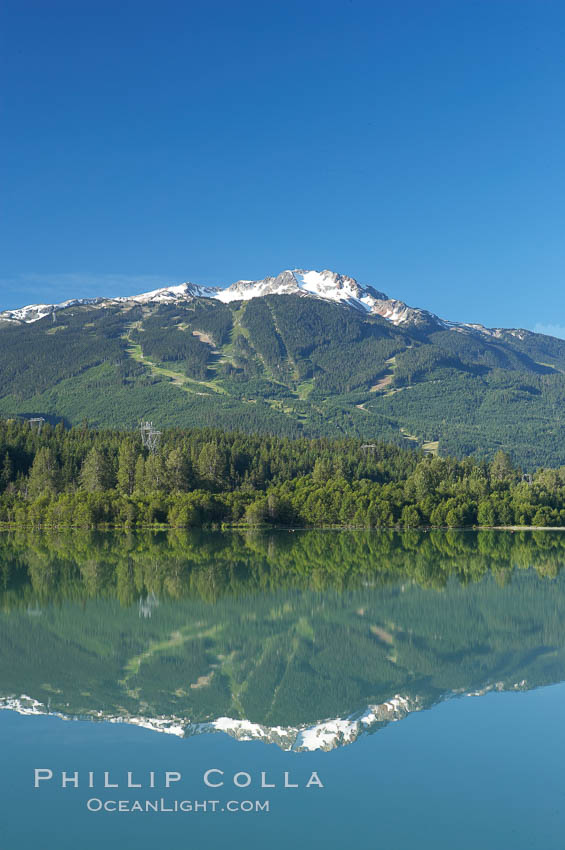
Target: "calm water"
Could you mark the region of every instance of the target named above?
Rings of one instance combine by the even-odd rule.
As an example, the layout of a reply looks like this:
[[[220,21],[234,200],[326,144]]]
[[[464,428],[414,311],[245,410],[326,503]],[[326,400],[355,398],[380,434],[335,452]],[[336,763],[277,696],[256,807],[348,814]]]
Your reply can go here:
[[[558,533],[451,532],[395,534],[310,532],[249,535],[204,532],[176,535],[0,536],[0,707],[2,848],[108,848],[170,846],[223,848],[296,847],[565,848],[564,708],[565,697],[565,535]],[[123,806],[174,808],[174,801],[206,802],[207,811],[88,811],[123,799]],[[224,787],[206,787],[202,776],[211,768],[210,781],[224,780]],[[34,769],[53,772],[34,789]],[[61,788],[63,771],[80,785]],[[240,811],[267,802],[270,811]],[[142,788],[127,788],[127,771]],[[104,788],[104,771],[118,788]],[[174,772],[170,788],[165,788],[165,771]]]

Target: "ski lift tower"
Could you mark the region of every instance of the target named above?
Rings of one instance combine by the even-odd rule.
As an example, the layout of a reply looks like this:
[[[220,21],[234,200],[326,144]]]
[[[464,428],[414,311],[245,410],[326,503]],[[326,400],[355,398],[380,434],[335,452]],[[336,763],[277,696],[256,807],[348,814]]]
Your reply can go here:
[[[143,446],[149,450],[153,454],[158,450],[162,433],[162,432],[154,428],[153,423],[141,420],[141,437]]]
[[[32,430],[36,430],[39,435],[46,420],[42,417],[35,417],[28,420],[29,426]]]

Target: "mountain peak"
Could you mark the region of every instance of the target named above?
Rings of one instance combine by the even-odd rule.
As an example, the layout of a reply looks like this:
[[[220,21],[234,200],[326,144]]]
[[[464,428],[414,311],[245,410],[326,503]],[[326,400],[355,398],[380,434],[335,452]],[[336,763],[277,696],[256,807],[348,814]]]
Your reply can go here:
[[[286,269],[275,275],[259,280],[240,280],[224,288],[202,286],[189,282],[167,286],[133,296],[103,297],[71,300],[56,304],[35,304],[17,309],[0,312],[0,319],[5,322],[26,323],[35,322],[59,310],[75,306],[109,306],[113,304],[167,304],[187,302],[197,298],[210,298],[226,303],[248,300],[269,295],[296,295],[321,299],[355,309],[366,314],[378,315],[395,325],[425,329],[446,329],[497,336],[500,331],[486,329],[481,325],[449,322],[426,310],[410,306],[389,296],[369,285],[360,284],[356,279],[327,269],[321,270]]]
[[[376,301],[388,301],[388,296],[370,287],[361,285],[353,278],[326,269],[321,271],[300,269],[287,269],[275,276],[253,281],[239,281],[220,291],[215,297],[225,303],[238,300],[246,300],[267,295],[294,294],[318,297],[322,299],[341,303],[369,313],[374,312],[373,308]]]

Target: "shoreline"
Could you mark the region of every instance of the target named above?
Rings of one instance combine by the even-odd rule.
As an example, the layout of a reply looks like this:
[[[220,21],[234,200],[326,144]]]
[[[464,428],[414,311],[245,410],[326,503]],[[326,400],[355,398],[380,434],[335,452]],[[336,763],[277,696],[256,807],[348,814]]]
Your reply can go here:
[[[565,526],[504,525],[500,526],[436,526],[426,525],[409,527],[400,525],[367,527],[360,525],[329,525],[289,526],[265,524],[254,525],[237,523],[231,524],[225,523],[194,526],[185,526],[162,523],[127,525],[101,524],[89,526],[79,525],[56,525],[38,524],[34,525],[0,522],[0,531],[15,531],[19,530],[36,531],[99,531],[103,532],[118,531],[134,532],[138,530],[171,531],[278,531],[291,533],[307,531],[390,531],[401,532],[458,531],[508,531],[512,532],[529,531],[565,531]]]

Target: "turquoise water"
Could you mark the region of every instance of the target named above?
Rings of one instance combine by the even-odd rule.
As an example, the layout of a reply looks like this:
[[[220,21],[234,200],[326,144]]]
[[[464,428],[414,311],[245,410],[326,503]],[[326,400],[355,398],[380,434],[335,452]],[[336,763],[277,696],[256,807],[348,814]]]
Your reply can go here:
[[[184,536],[0,537],[0,778],[1,850],[37,848],[262,848],[517,848],[565,849],[565,683],[565,537],[557,533],[520,535],[469,533],[388,535],[353,533],[253,536],[201,532]],[[126,810],[158,801],[168,810],[178,801],[200,802],[200,811],[88,811],[121,801]],[[207,788],[202,778],[207,770],[223,770],[224,788]],[[62,773],[78,774],[79,787],[61,787]],[[34,786],[34,770],[51,771],[53,777]],[[245,789],[230,782],[235,773],[251,782]],[[181,778],[164,788],[166,770]],[[119,788],[103,788],[104,771]],[[143,787],[127,789],[127,774]],[[261,788],[261,773],[275,788]]]
[[[104,723],[67,722],[54,718],[27,718],[5,711],[0,719],[3,765],[0,789],[3,811],[2,848],[111,848],[197,847],[274,848],[301,847],[436,848],[440,850],[488,848],[542,848],[560,850],[565,846],[565,778],[563,769],[565,685],[559,685],[525,693],[489,694],[480,698],[462,698],[413,715],[353,745],[327,753],[284,753],[274,745],[238,742],[223,735],[178,740],[154,732]],[[271,800],[270,813],[89,813],[84,806],[92,791],[56,788],[55,783],[33,790],[33,769],[50,765],[55,770],[108,770],[115,773],[177,770],[184,774],[181,789],[161,793],[166,799]],[[222,767],[227,773],[244,770],[256,775],[263,769],[278,777],[286,770],[299,780],[315,769],[326,787],[268,792],[206,794],[200,778],[208,767]],[[102,799],[116,799],[116,791],[99,792]],[[132,792],[120,791],[119,799],[134,799]]]

